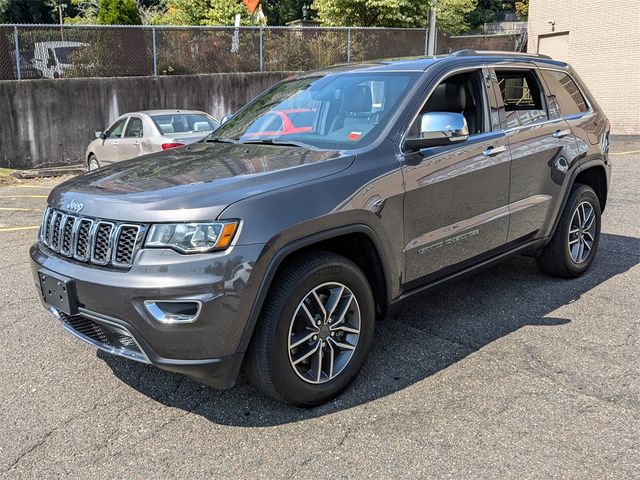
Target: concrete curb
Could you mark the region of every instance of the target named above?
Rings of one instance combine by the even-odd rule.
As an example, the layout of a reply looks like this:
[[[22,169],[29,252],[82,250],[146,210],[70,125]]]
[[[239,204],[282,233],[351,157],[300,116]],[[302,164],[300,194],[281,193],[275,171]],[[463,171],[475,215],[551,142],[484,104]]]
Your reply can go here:
[[[77,175],[86,172],[86,167],[81,164],[74,165],[68,165],[52,167],[46,167],[17,171],[12,174],[15,178],[24,179],[43,178],[70,175]]]

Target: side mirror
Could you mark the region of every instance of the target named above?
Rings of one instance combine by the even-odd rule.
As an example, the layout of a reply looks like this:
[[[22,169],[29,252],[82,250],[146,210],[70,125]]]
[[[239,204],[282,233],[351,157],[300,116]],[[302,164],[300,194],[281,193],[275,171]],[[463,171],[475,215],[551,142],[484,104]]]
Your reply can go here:
[[[104,132],[100,132],[100,134],[99,139],[100,137],[103,141],[104,140],[108,138],[108,135],[106,131],[102,131]]]
[[[467,140],[469,135],[467,123],[465,118],[462,114],[449,112],[428,112],[420,116],[418,120],[419,128],[418,137],[412,136],[405,139],[405,146],[412,150],[437,146],[444,146]]]
[[[54,59],[50,58],[49,58],[47,62],[47,67],[50,68],[55,67],[56,64]]]
[[[232,114],[228,114],[223,116],[220,122],[220,125],[224,125],[227,122],[232,118]]]
[[[98,138],[102,138],[103,132],[101,131],[96,131],[95,133],[95,137]]]

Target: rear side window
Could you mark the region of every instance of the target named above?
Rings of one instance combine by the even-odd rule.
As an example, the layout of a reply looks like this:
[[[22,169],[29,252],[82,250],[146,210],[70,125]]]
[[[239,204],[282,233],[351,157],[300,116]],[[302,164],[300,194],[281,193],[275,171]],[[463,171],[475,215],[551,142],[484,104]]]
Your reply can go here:
[[[507,128],[512,128],[531,124],[541,120],[546,120],[548,117],[543,101],[541,89],[535,73],[530,70],[521,69],[517,70],[495,70],[499,88],[504,104],[506,116]]]
[[[559,114],[563,116],[576,114],[588,111],[588,106],[584,97],[573,79],[565,72],[549,70],[542,70],[541,72],[545,82],[550,91],[549,104],[554,106],[559,110]]]
[[[141,119],[137,117],[131,117],[127,126],[124,137],[140,138],[144,137],[143,136],[143,124]]]

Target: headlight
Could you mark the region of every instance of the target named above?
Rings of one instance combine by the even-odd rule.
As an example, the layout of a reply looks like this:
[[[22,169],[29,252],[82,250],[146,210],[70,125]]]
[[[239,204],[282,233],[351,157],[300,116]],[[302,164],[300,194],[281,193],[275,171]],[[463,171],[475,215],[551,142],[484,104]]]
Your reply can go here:
[[[228,247],[232,240],[237,229],[239,222],[192,223],[170,224],[154,224],[150,227],[145,245],[147,247],[166,247],[174,249],[182,253],[201,253],[224,249]]]

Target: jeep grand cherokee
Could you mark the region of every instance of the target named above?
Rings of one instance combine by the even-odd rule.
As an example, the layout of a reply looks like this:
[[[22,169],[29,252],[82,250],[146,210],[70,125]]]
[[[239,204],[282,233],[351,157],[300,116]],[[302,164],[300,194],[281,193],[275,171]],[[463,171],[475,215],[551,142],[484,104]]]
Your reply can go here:
[[[601,214],[606,202],[610,171],[608,152],[609,122],[571,66],[547,57],[493,52],[464,51],[445,56],[341,65],[287,79],[258,96],[203,142],[94,170],[61,184],[50,193],[38,241],[30,249],[34,279],[46,305],[68,331],[101,350],[183,374],[218,388],[232,387],[242,367],[256,388],[281,401],[300,406],[318,405],[341,393],[359,372],[373,339],[375,321],[383,316],[386,308],[410,296],[517,254],[534,255],[542,272],[566,278],[582,275],[593,261],[599,243]],[[283,110],[297,129],[288,130],[281,124]]]

